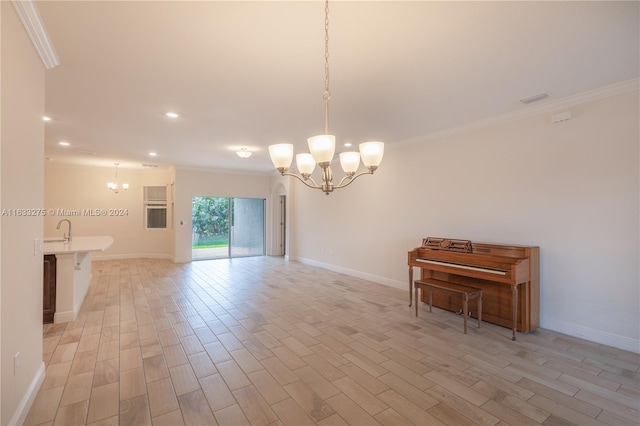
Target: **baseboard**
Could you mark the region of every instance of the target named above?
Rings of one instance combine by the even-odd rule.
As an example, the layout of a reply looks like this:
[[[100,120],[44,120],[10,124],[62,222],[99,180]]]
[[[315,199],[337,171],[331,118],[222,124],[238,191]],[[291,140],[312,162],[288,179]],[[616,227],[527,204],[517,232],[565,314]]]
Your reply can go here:
[[[554,331],[593,342],[640,354],[640,340],[614,334],[586,327],[576,324],[567,322],[560,320],[546,317],[548,318],[542,318],[542,328]]]
[[[403,290],[408,291],[408,281],[404,282],[390,279],[347,268],[325,263],[310,259],[304,258],[296,258],[293,259],[305,264],[318,267],[351,276],[363,279],[391,287]]]
[[[75,314],[74,311],[66,311],[62,312],[55,312],[54,315],[54,323],[70,322],[75,320],[76,316],[76,312]]]
[[[45,377],[45,365],[43,361],[39,367],[34,378],[28,388],[27,391],[21,400],[9,423],[11,426],[16,425],[22,425],[24,422],[43,382]]]

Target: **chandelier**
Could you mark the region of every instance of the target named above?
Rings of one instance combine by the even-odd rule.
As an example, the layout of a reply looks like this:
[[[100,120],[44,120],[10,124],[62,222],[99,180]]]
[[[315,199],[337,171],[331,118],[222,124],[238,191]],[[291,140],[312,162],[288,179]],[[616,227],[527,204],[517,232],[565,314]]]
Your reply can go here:
[[[111,182],[107,183],[107,187],[112,190],[115,194],[119,193],[120,189],[118,182],[118,167],[119,163],[114,163],[115,167],[116,167],[115,174],[115,182]],[[124,183],[120,186],[123,190],[127,190],[130,184]]]
[[[335,136],[329,134],[328,125],[330,91],[329,90],[329,13],[328,0],[325,0],[325,89],[323,95],[325,110],[325,134],[315,136],[308,138],[309,153],[296,154],[296,165],[300,175],[288,171],[293,159],[293,145],[284,143],[269,146],[270,157],[276,169],[284,176],[293,176],[309,187],[322,190],[327,195],[336,189],[345,187],[364,174],[373,174],[381,163],[384,151],[384,142],[367,142],[359,144],[359,152],[343,152],[339,155],[340,163],[345,175],[338,184],[334,184],[332,172],[330,165],[335,153]],[[317,164],[322,170],[322,184],[317,184],[311,176]],[[367,170],[357,173],[361,160]]]

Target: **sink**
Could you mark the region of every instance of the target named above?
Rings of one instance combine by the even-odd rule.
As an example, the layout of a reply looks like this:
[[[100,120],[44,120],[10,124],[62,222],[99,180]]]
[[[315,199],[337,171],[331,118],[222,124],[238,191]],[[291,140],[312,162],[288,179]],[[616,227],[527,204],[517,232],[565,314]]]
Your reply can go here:
[[[67,242],[67,240],[63,238],[59,237],[54,237],[50,238],[44,238],[43,241],[46,242]]]

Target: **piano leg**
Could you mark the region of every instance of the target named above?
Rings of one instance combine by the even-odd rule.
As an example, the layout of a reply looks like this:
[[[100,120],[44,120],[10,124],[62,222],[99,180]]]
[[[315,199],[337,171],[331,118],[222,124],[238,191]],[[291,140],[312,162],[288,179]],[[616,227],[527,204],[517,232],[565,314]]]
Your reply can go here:
[[[413,287],[413,267],[411,266],[409,266],[409,292],[410,302],[409,307],[413,306],[412,305],[412,301],[413,291],[412,293]],[[417,299],[416,302],[417,304]]]
[[[479,329],[481,325],[482,313],[482,292],[480,292],[480,293],[477,300],[478,316],[477,314],[478,320],[478,327]]]
[[[463,300],[463,328],[464,334],[467,334],[467,327],[468,307],[468,293],[464,293],[462,296]]]
[[[513,285],[512,288],[512,307],[513,313],[512,311],[513,318],[512,341],[516,341],[517,319],[517,314],[518,296],[518,292],[517,285]]]

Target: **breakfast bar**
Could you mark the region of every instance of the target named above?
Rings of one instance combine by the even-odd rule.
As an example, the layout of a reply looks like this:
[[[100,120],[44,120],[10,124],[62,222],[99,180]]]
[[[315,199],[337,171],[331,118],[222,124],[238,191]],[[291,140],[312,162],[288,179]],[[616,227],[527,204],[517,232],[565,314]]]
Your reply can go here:
[[[70,240],[58,238],[44,238],[43,251],[45,258],[49,255],[55,255],[55,287],[52,292],[55,296],[55,313],[53,317],[53,323],[67,322],[75,320],[86,295],[91,279],[91,253],[106,250],[113,244],[113,238],[109,236],[77,236]],[[45,294],[47,292],[45,283]]]

